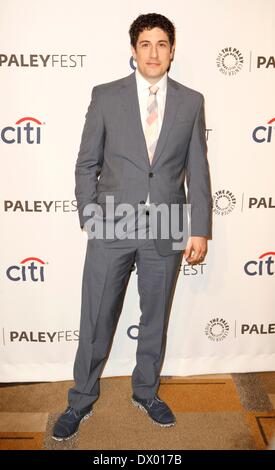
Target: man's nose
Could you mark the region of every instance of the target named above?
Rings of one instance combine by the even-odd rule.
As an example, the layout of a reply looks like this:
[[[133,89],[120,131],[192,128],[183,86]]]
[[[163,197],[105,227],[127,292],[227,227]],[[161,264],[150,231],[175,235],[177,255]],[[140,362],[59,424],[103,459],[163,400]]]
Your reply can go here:
[[[151,54],[150,53],[151,57],[157,57],[157,47],[152,46],[151,51],[150,50]]]

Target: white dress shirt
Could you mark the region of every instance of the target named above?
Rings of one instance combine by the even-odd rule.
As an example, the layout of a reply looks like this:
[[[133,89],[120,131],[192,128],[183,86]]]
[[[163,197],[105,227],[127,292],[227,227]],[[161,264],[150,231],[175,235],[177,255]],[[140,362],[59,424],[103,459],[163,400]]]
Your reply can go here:
[[[145,126],[145,122],[148,114],[147,109],[147,105],[149,94],[149,87],[153,85],[145,79],[139,71],[137,67],[135,73],[136,79],[138,96],[140,111],[141,121],[144,132]],[[159,87],[156,96],[157,101],[158,105],[158,135],[159,135],[162,124],[165,106],[167,89],[167,72],[165,72],[161,79],[156,83],[154,85]],[[146,203],[147,205],[149,202],[149,193],[148,195]]]

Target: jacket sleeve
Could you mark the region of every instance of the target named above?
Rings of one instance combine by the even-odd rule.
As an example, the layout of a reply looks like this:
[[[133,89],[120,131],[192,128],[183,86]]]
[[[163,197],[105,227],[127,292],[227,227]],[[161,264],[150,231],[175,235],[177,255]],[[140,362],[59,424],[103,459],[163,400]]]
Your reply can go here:
[[[81,228],[83,228],[85,221],[88,217],[83,215],[83,211],[86,205],[90,203],[95,203],[97,198],[97,187],[98,177],[100,173],[103,162],[104,153],[105,131],[103,117],[99,102],[98,87],[94,87],[92,91],[91,100],[85,118],[85,122],[82,134],[79,152],[75,168],[75,194],[76,198],[80,224]]]
[[[212,233],[212,203],[211,188],[209,168],[207,157],[206,128],[205,124],[204,101],[204,97],[200,93],[201,99],[195,119],[189,145],[187,158],[186,173],[186,179],[188,191],[187,197],[187,201],[190,205],[191,213],[191,219],[190,236],[200,236],[211,237]]]

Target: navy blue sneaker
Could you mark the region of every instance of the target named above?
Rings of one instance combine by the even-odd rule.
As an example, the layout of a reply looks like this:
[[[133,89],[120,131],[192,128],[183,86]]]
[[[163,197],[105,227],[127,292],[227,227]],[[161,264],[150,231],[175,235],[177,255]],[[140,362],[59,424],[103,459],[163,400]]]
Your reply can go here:
[[[68,406],[64,413],[59,417],[53,429],[52,438],[58,441],[61,441],[69,439],[77,433],[80,423],[85,420],[89,418],[93,413],[91,406],[90,406],[79,411],[69,406]]]
[[[147,413],[154,423],[163,427],[170,427],[175,425],[176,419],[168,405],[156,395],[153,399],[141,399],[133,394],[132,399],[132,403],[139,408]]]

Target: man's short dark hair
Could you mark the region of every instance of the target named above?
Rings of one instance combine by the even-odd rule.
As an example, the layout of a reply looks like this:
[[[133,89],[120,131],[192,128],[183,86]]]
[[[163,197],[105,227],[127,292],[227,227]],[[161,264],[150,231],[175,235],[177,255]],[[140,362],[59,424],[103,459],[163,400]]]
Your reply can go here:
[[[143,14],[138,16],[131,25],[129,32],[131,45],[136,49],[136,46],[139,35],[142,32],[146,29],[150,30],[156,27],[161,29],[168,34],[169,41],[171,46],[173,46],[175,41],[175,27],[173,23],[169,19],[164,16],[160,14],[154,13],[149,13],[147,14]]]

